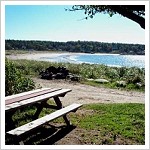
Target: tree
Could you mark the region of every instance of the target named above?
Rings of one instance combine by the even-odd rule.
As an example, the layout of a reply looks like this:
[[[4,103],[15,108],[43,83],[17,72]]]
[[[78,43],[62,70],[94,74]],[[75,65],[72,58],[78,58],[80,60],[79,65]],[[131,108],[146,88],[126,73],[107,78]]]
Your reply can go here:
[[[98,13],[102,13],[106,14],[106,13],[110,15],[111,18],[114,14],[119,14],[123,16],[128,18],[137,23],[144,29],[145,29],[145,5],[75,5],[71,7],[73,8],[68,10],[72,11],[83,10],[84,10],[85,15],[88,15],[84,18],[86,19],[89,18],[93,18],[94,15]]]

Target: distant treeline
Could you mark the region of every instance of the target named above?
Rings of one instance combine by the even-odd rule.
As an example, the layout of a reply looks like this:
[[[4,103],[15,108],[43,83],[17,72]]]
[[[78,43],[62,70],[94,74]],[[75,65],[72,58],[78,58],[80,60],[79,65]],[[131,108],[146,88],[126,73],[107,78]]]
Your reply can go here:
[[[139,44],[133,44],[115,43],[106,43],[102,42],[86,41],[74,41],[62,42],[44,41],[39,41],[33,40],[29,41],[25,40],[5,40],[5,49],[8,50],[28,50],[47,51],[62,51],[75,52],[94,53],[112,53],[123,54],[140,55],[144,55],[145,53],[145,45]]]

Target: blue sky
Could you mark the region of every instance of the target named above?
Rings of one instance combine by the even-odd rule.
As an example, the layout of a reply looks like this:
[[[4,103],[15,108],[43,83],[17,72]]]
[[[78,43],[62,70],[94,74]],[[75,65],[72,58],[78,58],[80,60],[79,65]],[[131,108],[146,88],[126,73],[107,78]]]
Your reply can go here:
[[[119,15],[115,15],[111,17],[107,14],[98,14],[92,19],[84,20],[85,16],[84,11],[77,11],[75,12],[65,11],[65,8],[71,8],[71,5],[5,5],[5,39],[28,40],[37,40],[60,41],[75,41],[79,40],[84,41],[92,41],[107,42],[112,43],[110,42],[121,43],[132,43],[145,44],[145,30],[141,28],[138,24],[130,20]]]

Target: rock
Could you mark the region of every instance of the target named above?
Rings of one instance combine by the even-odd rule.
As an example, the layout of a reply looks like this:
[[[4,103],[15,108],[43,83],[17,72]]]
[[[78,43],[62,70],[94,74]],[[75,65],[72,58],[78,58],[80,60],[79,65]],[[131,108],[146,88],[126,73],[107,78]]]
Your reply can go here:
[[[94,79],[86,79],[89,81],[94,81]]]
[[[136,84],[139,88],[143,86],[143,84],[141,83],[136,83]]]
[[[57,68],[53,66],[49,66],[51,67],[46,68],[46,70],[39,73],[40,76],[41,74],[41,78],[44,79],[65,79],[67,76],[69,72],[66,68],[62,67],[59,67]]]
[[[49,80],[56,79],[70,79],[72,81],[79,81],[80,79],[80,77],[76,75],[69,73],[69,69],[68,71],[65,67],[60,67],[60,66],[57,68],[53,66],[49,66],[51,67],[46,68],[46,70],[39,73],[40,76],[41,74],[41,79],[45,79]]]
[[[126,85],[126,82],[124,81],[116,81],[117,85],[123,87],[127,86]]]
[[[105,79],[94,79],[95,82],[100,83],[109,83],[109,81]]]
[[[73,76],[69,79],[71,79],[71,81],[79,81],[80,79],[80,77],[78,76]]]
[[[45,79],[49,80],[52,79],[52,74],[51,73],[43,72],[41,75],[41,79]]]
[[[54,80],[55,79],[65,79],[66,77],[66,75],[62,73],[56,73],[55,76]]]

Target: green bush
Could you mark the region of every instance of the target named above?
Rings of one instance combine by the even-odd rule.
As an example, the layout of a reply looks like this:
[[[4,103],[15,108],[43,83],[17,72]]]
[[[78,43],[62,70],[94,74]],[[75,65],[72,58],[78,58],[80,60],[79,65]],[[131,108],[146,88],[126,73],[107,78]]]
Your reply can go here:
[[[7,59],[6,58],[5,65],[5,96],[6,96],[19,93],[31,90],[35,88],[35,85],[33,81],[29,78],[28,78],[21,74],[21,72],[17,69],[16,68],[14,64],[14,63]]]
[[[42,71],[51,66],[58,67],[58,66],[65,67],[69,70],[70,73],[75,74],[80,76],[82,80],[86,81],[86,79],[105,79],[111,82],[107,84],[107,86],[113,88],[119,88],[132,89],[144,91],[145,89],[145,70],[144,68],[130,67],[132,68],[124,67],[111,67],[103,65],[91,64],[82,63],[82,64],[63,63],[49,62],[44,61],[24,60],[13,60],[13,64],[14,63],[16,68],[23,74],[25,75],[29,75],[34,77],[36,76],[40,77],[39,74]],[[122,81],[126,83],[128,85],[129,83],[129,88],[126,86],[115,83],[121,81]],[[134,85],[134,86],[132,85],[133,83]],[[91,85],[91,80],[90,83]]]

